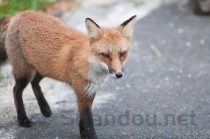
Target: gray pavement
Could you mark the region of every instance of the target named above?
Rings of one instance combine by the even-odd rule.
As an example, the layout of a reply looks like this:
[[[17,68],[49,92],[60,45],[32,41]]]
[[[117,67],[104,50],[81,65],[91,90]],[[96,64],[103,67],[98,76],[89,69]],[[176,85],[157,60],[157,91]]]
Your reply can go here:
[[[173,4],[161,7],[137,22],[134,31],[134,45],[131,51],[129,60],[127,64],[125,78],[121,80],[114,80],[110,78],[106,86],[99,91],[99,93],[111,92],[116,95],[114,99],[109,100],[100,107],[96,104],[93,111],[95,122],[95,126],[99,139],[148,139],[152,138],[157,139],[205,139],[210,138],[210,51],[210,18],[194,16],[192,13],[177,6],[177,4]],[[62,101],[58,103],[59,108],[53,110],[53,117],[45,119],[41,114],[32,114],[39,107],[33,104],[27,106],[27,112],[33,121],[33,128],[20,128],[17,124],[16,118],[13,106],[5,108],[0,116],[1,123],[0,129],[8,132],[0,132],[0,137],[9,137],[10,131],[12,134],[11,138],[68,138],[75,139],[79,138],[79,130],[77,124],[77,109],[69,106],[76,101]]]

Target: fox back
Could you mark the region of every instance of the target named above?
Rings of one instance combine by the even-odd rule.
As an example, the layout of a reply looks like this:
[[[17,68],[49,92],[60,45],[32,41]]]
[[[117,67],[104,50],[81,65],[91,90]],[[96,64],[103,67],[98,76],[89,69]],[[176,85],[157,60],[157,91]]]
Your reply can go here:
[[[64,81],[66,81],[65,77],[71,72],[66,73],[67,67],[72,67],[72,63],[74,55],[75,54],[77,49],[79,50],[86,49],[84,45],[87,41],[86,36],[78,31],[68,26],[64,23],[58,19],[44,14],[28,11],[30,12],[24,12],[17,15],[10,20],[9,26],[7,30],[6,43],[7,53],[11,62],[16,68],[16,64],[24,66],[22,68],[34,69],[40,72],[44,76],[50,77]]]

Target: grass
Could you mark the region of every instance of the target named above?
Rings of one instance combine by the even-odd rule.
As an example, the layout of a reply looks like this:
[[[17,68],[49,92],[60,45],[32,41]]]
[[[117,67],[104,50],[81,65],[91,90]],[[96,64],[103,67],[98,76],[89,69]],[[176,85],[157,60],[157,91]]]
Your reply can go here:
[[[36,10],[44,8],[49,4],[55,2],[55,0],[0,0],[0,18],[4,18],[3,17],[11,15],[24,10]]]

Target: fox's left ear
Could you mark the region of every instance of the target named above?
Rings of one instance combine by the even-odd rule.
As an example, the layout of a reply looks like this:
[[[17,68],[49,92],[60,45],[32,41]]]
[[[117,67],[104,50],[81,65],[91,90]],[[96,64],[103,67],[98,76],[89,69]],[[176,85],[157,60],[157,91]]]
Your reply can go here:
[[[135,15],[133,16],[127,20],[123,22],[120,26],[121,28],[122,26],[122,34],[126,37],[131,37],[133,29],[134,24],[136,20],[137,15]]]

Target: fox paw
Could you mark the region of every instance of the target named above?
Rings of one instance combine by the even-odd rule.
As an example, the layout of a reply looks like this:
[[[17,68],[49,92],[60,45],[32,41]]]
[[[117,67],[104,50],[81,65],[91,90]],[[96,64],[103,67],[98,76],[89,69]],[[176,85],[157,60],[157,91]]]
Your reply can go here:
[[[50,108],[49,105],[47,105],[43,107],[42,106],[41,111],[44,117],[51,117],[52,113]]]
[[[19,125],[22,127],[31,127],[32,125],[31,121],[26,117],[18,120],[19,121]]]

